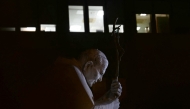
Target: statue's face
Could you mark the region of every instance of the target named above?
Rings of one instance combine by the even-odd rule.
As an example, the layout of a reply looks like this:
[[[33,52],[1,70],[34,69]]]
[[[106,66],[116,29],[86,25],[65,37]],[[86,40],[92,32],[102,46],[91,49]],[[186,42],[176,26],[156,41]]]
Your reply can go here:
[[[108,61],[106,60],[104,60],[102,65],[92,65],[88,67],[84,70],[84,75],[89,86],[92,87],[92,85],[99,81],[102,81],[102,78],[105,73],[106,70],[108,65]]]

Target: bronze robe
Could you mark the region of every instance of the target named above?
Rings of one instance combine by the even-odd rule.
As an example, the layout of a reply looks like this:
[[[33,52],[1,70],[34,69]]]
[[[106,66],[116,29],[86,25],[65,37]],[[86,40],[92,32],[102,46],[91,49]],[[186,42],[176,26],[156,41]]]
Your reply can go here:
[[[54,64],[49,68],[45,70],[45,74],[40,80],[37,85],[36,85],[29,89],[27,89],[20,99],[21,103],[21,108],[24,109],[90,109],[93,107],[94,103],[93,99],[93,95],[89,87],[86,82],[85,78],[82,73],[80,69],[80,66],[77,65],[76,60],[72,59],[68,59],[62,58],[59,57]]]

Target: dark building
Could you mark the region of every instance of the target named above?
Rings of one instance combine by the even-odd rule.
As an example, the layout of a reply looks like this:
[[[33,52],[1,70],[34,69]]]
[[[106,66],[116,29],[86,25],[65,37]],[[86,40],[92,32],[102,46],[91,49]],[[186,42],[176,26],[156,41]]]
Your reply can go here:
[[[58,55],[63,55],[69,57],[75,57],[83,50],[89,48],[97,48],[103,51],[108,57],[110,64],[107,70],[102,84],[98,84],[92,89],[96,98],[109,89],[110,83],[115,71],[114,48],[111,35],[112,26],[116,18],[120,18],[116,24],[121,25],[120,34],[120,42],[125,51],[121,61],[120,70],[120,81],[123,87],[123,93],[120,99],[121,105],[120,109],[168,109],[172,108],[187,109],[190,107],[190,63],[190,5],[189,1],[179,1],[164,0],[158,1],[154,0],[150,1],[124,0],[39,0],[1,0],[0,3],[0,84],[0,97],[2,109],[18,109],[20,104],[17,100],[19,91],[24,87],[35,83],[35,78],[42,75],[41,72],[51,64],[55,60]]]

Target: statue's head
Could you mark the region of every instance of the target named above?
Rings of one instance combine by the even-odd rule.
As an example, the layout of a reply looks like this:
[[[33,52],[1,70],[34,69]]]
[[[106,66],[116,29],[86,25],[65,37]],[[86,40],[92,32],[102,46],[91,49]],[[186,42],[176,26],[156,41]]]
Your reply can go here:
[[[99,81],[102,81],[102,78],[106,70],[108,65],[108,61],[104,53],[97,49],[90,49],[85,51],[80,55],[79,60],[82,65],[82,71],[84,75],[89,86],[92,87],[93,84]]]

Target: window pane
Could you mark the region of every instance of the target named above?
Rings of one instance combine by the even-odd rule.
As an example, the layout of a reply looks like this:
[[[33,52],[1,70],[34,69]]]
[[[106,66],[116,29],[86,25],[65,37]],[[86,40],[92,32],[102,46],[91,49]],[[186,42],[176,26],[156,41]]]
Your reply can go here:
[[[69,6],[69,20],[70,30],[69,28],[70,32],[84,32],[84,21],[83,10],[83,6]]]
[[[90,28],[90,32],[104,32],[104,28],[103,17],[104,13],[103,8],[102,6],[89,6],[89,20]]]
[[[157,33],[169,33],[169,15],[167,14],[157,14],[155,15],[156,21],[156,25]]]
[[[36,31],[36,27],[21,27],[21,31],[22,31],[35,32]]]
[[[150,14],[136,14],[136,16],[137,28],[136,28],[138,33],[150,33]]]
[[[54,24],[41,24],[41,31],[48,32],[55,32],[56,30],[55,26],[56,28],[56,25]]]
[[[0,31],[15,31],[15,27],[2,27],[1,29],[0,27]]]
[[[118,23],[118,25],[115,25],[115,27],[121,26],[120,27],[119,33],[124,33],[123,25],[120,26]],[[113,30],[113,24],[109,24],[108,27],[109,25],[109,32],[111,33]]]

